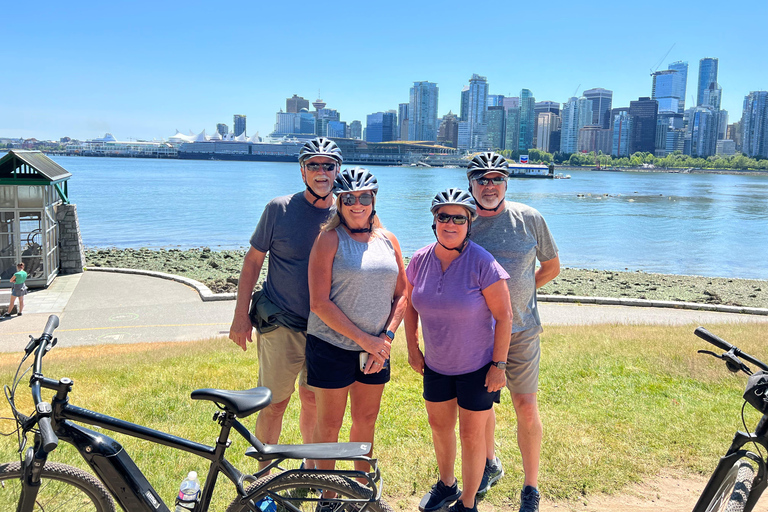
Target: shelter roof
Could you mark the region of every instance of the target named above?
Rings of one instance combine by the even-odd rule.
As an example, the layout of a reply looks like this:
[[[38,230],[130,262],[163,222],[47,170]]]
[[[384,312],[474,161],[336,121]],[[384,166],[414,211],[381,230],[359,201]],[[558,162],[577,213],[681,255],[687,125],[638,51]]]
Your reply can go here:
[[[42,178],[51,183],[63,181],[71,177],[69,172],[40,151],[16,150],[10,150],[0,161],[0,179],[9,178],[34,179]]]

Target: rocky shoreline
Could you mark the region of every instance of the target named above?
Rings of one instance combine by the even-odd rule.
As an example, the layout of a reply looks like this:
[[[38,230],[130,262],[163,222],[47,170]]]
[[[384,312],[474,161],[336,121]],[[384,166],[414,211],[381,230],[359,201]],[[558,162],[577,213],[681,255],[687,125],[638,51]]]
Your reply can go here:
[[[768,281],[659,274],[640,272],[563,268],[559,277],[539,290],[539,294],[552,295],[626,298],[692,302],[749,307],[768,308]],[[216,293],[232,292],[236,290],[245,250],[213,251],[207,248],[185,250],[175,249],[110,249],[86,249],[86,266],[127,268],[157,271],[184,276],[200,281]],[[265,265],[260,280],[266,276]]]

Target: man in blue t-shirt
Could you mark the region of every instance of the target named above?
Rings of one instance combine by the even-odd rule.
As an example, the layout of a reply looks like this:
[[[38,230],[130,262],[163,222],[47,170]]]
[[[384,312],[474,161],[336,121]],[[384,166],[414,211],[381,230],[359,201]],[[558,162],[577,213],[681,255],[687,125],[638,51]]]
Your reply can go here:
[[[269,253],[267,278],[262,290],[254,296],[258,306],[254,321],[257,327],[257,350],[259,362],[258,385],[271,388],[273,402],[259,413],[256,423],[255,435],[265,444],[277,444],[280,435],[283,416],[295,387],[296,377],[300,376],[299,396],[301,401],[300,430],[305,443],[311,442],[316,418],[314,395],[306,385],[305,359],[306,325],[309,312],[308,263],[310,251],[323,223],[328,219],[333,207],[333,184],[342,161],[341,151],[333,141],[322,136],[304,143],[299,155],[302,178],[306,186],[305,190],[292,195],[275,198],[267,204],[250,241],[251,245],[245,257],[238,285],[237,301],[229,338],[245,351],[248,343],[252,341],[252,319],[249,315],[252,293],[258,280],[265,257]]]
[[[509,172],[507,161],[499,154],[488,152],[476,155],[469,164],[467,174],[479,217],[474,223],[471,239],[492,254],[509,275],[508,283],[513,314],[512,333],[506,365],[507,387],[510,391],[518,422],[518,443],[521,453],[525,480],[521,496],[520,512],[538,512],[539,496],[537,485],[542,435],[543,429],[538,410],[537,398],[540,354],[539,336],[542,331],[536,300],[536,290],[557,276],[561,270],[557,247],[544,219],[538,211],[526,205],[505,200]],[[480,491],[484,492],[504,474],[500,462],[494,454],[495,415],[491,415],[486,431],[487,451],[486,469]],[[541,264],[536,270],[536,260]]]

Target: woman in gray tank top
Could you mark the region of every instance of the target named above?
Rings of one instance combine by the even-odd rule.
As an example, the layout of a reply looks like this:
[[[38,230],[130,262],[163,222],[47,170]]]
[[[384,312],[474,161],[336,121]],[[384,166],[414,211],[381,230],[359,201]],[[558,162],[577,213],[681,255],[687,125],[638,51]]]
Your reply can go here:
[[[394,333],[402,320],[406,306],[405,293],[406,281],[400,246],[394,235],[384,229],[375,213],[375,195],[379,187],[375,178],[367,169],[355,168],[342,171],[335,180],[334,192],[337,196],[336,213],[327,224],[323,226],[311,252],[309,263],[310,312],[308,323],[306,356],[308,385],[314,386],[317,405],[317,420],[313,442],[337,442],[348,398],[351,403],[351,424],[350,441],[373,442],[375,426],[385,382],[389,382],[389,354]],[[317,469],[333,469],[334,461],[317,461]],[[358,470],[366,471],[370,468],[363,463],[355,463]]]

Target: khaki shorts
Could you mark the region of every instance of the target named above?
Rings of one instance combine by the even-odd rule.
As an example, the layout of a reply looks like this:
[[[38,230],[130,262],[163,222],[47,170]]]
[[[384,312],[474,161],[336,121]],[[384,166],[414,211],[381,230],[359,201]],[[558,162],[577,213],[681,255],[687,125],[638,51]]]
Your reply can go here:
[[[515,394],[536,393],[538,389],[538,385],[540,354],[540,343],[539,334],[544,331],[540,326],[529,329],[512,334],[507,360],[506,375],[506,384],[511,393]]]
[[[259,364],[258,386],[268,387],[272,392],[272,403],[282,402],[290,397],[295,388],[295,383],[298,375],[300,385],[307,387],[306,376],[305,350],[306,344],[306,333],[293,331],[281,326],[274,330],[263,334],[257,333],[257,349]]]

